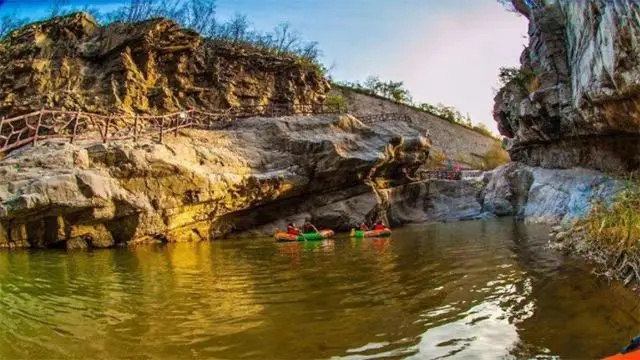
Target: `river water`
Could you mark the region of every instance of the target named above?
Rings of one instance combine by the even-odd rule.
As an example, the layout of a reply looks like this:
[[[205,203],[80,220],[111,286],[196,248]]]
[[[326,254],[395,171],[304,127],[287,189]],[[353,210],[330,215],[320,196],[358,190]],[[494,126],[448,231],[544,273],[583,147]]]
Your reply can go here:
[[[529,226],[507,219],[485,221],[415,226],[396,230],[392,239],[354,240],[344,237],[316,243],[276,243],[271,239],[243,239],[87,252],[24,251],[0,252],[0,359],[26,358],[211,359],[250,358],[262,359],[373,358],[525,358],[529,357],[592,358],[614,353],[640,330],[640,313],[636,297],[624,289],[595,278],[584,264],[546,248],[547,227]]]

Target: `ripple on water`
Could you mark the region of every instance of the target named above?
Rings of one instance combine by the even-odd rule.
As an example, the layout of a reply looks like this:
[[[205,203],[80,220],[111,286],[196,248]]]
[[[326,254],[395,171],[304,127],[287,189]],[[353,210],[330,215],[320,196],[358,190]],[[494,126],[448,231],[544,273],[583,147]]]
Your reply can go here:
[[[338,239],[326,242],[277,244],[270,239],[227,241],[89,252],[0,252],[0,358],[185,358],[267,358],[290,359],[323,358],[481,358],[553,356],[572,358],[592,358],[612,353],[637,330],[638,318],[635,300],[619,289],[603,286],[584,268],[544,248],[545,229],[500,220],[412,227],[396,230],[392,239]],[[572,339],[572,346],[562,339]]]

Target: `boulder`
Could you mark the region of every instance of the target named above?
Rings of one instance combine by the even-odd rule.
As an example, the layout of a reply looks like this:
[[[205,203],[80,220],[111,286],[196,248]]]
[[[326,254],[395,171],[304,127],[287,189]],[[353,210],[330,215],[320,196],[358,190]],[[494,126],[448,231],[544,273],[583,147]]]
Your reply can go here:
[[[509,216],[511,215],[520,217],[524,216],[523,212],[527,203],[530,187],[533,180],[532,174],[529,170],[514,163],[500,167],[485,175],[487,183],[482,193],[484,211],[492,213],[498,216]]]

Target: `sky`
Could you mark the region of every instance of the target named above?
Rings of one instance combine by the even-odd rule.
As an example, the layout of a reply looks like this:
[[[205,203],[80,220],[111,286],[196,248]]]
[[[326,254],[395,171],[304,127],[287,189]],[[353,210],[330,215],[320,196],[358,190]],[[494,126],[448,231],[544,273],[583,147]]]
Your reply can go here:
[[[245,14],[257,30],[270,30],[279,23],[287,21],[308,40],[318,41],[323,52],[322,62],[331,69],[330,75],[337,81],[360,81],[371,75],[379,76],[383,80],[403,81],[417,102],[452,105],[465,114],[469,113],[473,121],[483,123],[497,134],[496,125],[492,118],[493,97],[498,86],[498,69],[502,66],[518,66],[520,54],[527,40],[527,22],[525,18],[506,11],[494,0],[217,0],[217,11],[219,19],[226,19],[237,13]],[[51,2],[46,0],[0,0],[0,15],[13,14],[37,18],[46,14]],[[72,5],[81,6],[88,4],[104,10],[111,10],[122,3],[115,0],[70,0]]]

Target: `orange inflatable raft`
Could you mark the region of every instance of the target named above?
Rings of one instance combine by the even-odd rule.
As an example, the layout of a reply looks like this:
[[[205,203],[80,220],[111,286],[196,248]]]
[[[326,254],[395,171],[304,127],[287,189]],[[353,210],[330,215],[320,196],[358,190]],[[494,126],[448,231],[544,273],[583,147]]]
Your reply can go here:
[[[382,230],[374,230],[364,231],[360,230],[352,229],[351,233],[351,237],[361,238],[372,237],[390,237],[391,235],[391,230],[388,228],[386,228]]]

